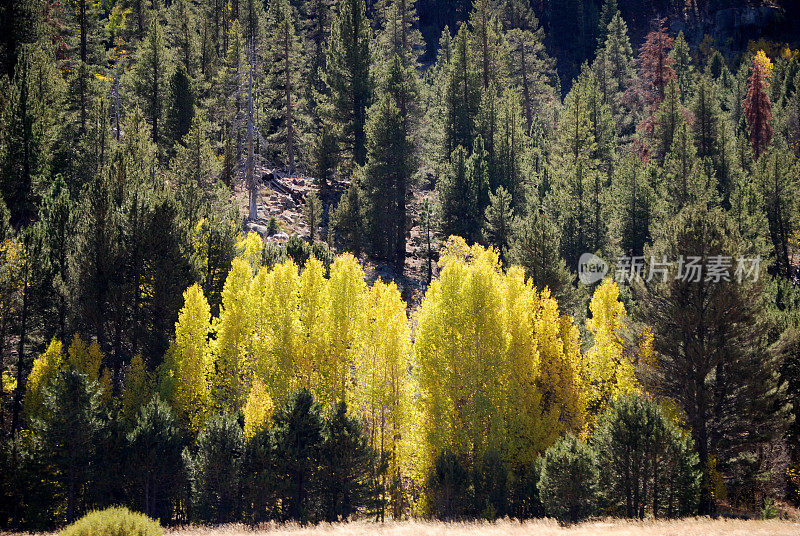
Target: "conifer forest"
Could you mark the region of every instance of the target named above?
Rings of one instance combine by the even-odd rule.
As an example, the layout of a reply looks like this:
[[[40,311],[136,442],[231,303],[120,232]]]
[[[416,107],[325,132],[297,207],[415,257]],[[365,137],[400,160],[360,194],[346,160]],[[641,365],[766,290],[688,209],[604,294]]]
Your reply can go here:
[[[176,525],[479,520],[553,518],[566,524],[601,518],[668,519],[693,516],[800,519],[800,3],[786,0],[7,0],[0,5],[0,531],[61,531],[66,535],[105,535],[103,523],[138,527],[143,536]]]

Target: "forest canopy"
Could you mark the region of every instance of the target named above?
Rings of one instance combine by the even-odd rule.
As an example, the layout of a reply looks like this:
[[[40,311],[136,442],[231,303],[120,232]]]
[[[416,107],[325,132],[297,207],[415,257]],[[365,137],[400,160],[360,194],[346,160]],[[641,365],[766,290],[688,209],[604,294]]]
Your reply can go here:
[[[552,516],[569,523],[596,515],[672,517],[745,511],[767,517],[780,504],[800,504],[800,55],[795,2],[572,0],[164,0],[14,0],[0,11],[0,529],[50,530],[95,509],[122,504],[167,524],[281,521],[312,522],[425,515],[442,519]]]

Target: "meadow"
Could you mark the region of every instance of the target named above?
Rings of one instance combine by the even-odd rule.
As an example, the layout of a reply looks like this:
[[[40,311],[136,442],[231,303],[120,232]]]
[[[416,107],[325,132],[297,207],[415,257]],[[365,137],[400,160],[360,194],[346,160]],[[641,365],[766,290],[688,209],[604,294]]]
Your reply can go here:
[[[253,535],[310,536],[364,536],[368,535],[383,536],[600,536],[757,536],[797,536],[800,532],[800,522],[783,520],[735,520],[700,518],[687,518],[679,520],[657,520],[635,521],[618,519],[586,522],[564,527],[549,519],[525,521],[503,520],[495,522],[461,522],[405,521],[380,524],[369,522],[357,522],[330,524],[302,527],[297,525],[267,526],[254,529],[241,525],[230,525],[216,528],[204,527],[178,528],[168,533],[174,536],[230,536]]]

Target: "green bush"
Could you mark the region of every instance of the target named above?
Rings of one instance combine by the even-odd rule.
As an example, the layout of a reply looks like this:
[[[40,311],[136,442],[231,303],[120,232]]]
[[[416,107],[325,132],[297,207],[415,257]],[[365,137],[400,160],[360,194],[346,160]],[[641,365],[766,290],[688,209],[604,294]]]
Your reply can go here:
[[[456,455],[444,449],[438,456],[429,478],[428,486],[431,500],[431,514],[438,519],[447,520],[457,519],[464,516],[469,502],[469,487],[470,482],[469,473],[464,467]]]
[[[674,517],[692,514],[696,506],[699,483],[698,460],[691,438],[680,430],[667,416],[659,404],[637,394],[614,398],[607,412],[600,416],[592,441],[599,461],[601,497],[604,513],[617,516],[642,517],[646,515]]]
[[[131,511],[123,507],[113,507],[104,510],[91,512],[60,532],[60,536],[158,536],[163,535],[163,530],[158,522],[142,514]]]
[[[547,515],[555,518],[562,522],[578,522],[594,514],[596,504],[598,471],[593,451],[589,445],[569,434],[560,440],[545,452],[540,479],[538,483],[540,498]]]

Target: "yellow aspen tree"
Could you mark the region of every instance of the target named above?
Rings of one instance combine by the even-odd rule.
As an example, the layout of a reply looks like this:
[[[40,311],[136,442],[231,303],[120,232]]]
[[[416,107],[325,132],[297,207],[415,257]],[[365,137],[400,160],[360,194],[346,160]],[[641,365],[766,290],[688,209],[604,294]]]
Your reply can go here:
[[[540,293],[534,336],[537,342],[540,359],[536,384],[543,400],[539,409],[539,431],[543,433],[537,438],[536,449],[543,450],[551,445],[566,432],[578,433],[585,425],[586,407],[586,395],[580,372],[581,361],[580,346],[580,332],[570,316],[560,313],[557,302],[550,294],[550,290],[546,289]]]
[[[238,241],[236,245],[239,251],[239,256],[249,263],[254,273],[257,271],[261,263],[262,253],[264,245],[263,240],[259,234],[255,231],[251,231]]]
[[[64,358],[63,351],[63,344],[60,340],[53,339],[48,346],[44,353],[34,359],[31,371],[28,376],[24,401],[24,408],[29,420],[42,416],[43,404],[43,394],[44,390],[62,367]]]
[[[90,343],[85,342],[77,333],[67,351],[67,360],[66,364],[73,369],[83,374],[91,380],[95,380],[99,382],[101,390],[101,399],[104,404],[108,405],[112,402],[113,388],[110,370],[106,367],[102,367],[104,357],[98,343],[94,341]]]
[[[152,393],[152,388],[150,375],[141,355],[136,355],[130,363],[125,377],[121,400],[121,411],[124,422],[129,426],[133,426],[136,421],[139,410],[148,402]]]
[[[90,380],[99,382],[102,392],[102,399],[105,404],[110,404],[112,395],[112,388],[110,372],[107,368],[102,368],[103,356],[99,346],[96,342],[87,343],[76,333],[65,355],[62,342],[54,339],[48,346],[45,352],[34,360],[33,366],[27,380],[24,407],[29,418],[34,418],[41,415],[43,400],[43,391],[48,385],[58,372],[68,367],[84,375]]]
[[[248,361],[247,350],[251,340],[251,329],[253,324],[250,291],[252,276],[252,269],[248,261],[237,257],[233,262],[222,292],[222,302],[219,316],[214,325],[217,337],[212,346],[213,361],[211,387],[212,399],[215,410],[220,412],[240,410],[244,403],[251,374]]]
[[[207,417],[210,403],[210,394],[207,376],[211,371],[210,353],[208,340],[211,327],[210,307],[199,284],[194,284],[183,293],[184,305],[179,312],[175,330],[175,339],[166,356],[162,380],[162,394],[171,404],[179,421],[186,427],[196,432],[202,428]]]
[[[406,313],[406,306],[395,283],[385,284],[379,279],[370,289],[366,307],[367,317],[363,343],[356,362],[356,386],[355,401],[356,411],[363,420],[372,447],[389,462],[382,482],[384,489],[390,490],[392,504],[397,505],[402,501],[397,483],[406,473],[406,452],[408,426],[411,422],[411,392],[409,382],[409,361],[411,349],[410,329]]]
[[[427,451],[421,457],[429,463],[443,448],[448,448],[470,464],[489,446],[499,446],[502,441],[502,388],[508,369],[504,364],[506,345],[503,300],[503,277],[497,253],[477,246],[466,250],[461,238],[450,238],[440,262],[440,276],[429,288],[420,307],[417,319],[418,327],[414,347],[420,390]]]
[[[73,338],[68,350],[67,364],[75,370],[85,375],[91,379],[97,379],[100,375],[100,369],[102,365],[103,356],[99,346],[96,342],[86,343],[77,333]]]
[[[490,449],[496,450],[512,468],[526,467],[562,433],[579,431],[584,424],[585,400],[580,374],[579,334],[569,317],[560,315],[557,304],[546,289],[541,294],[525,279],[523,270],[512,267],[504,274],[496,251],[478,246],[468,247],[460,238],[451,238],[445,246],[440,263],[440,277],[432,282],[417,313],[414,346],[414,371],[419,390],[419,416],[423,437],[418,455],[423,473],[433,459],[445,448],[456,454],[469,466]]]
[[[308,389],[316,394],[315,386],[321,382],[320,369],[326,357],[329,341],[329,333],[326,327],[326,319],[328,299],[327,290],[327,281],[324,276],[324,264],[313,256],[307,260],[300,279],[298,319],[300,324],[299,345],[295,374],[298,388],[304,388]]]
[[[587,330],[594,336],[594,342],[584,357],[583,375],[587,384],[588,406],[591,419],[595,418],[606,409],[610,400],[621,394],[626,394],[636,390],[637,386],[633,364],[624,352],[621,330],[626,319],[626,311],[623,303],[619,301],[619,287],[610,278],[606,278],[596,289],[589,306],[591,317],[586,322]]]
[[[244,437],[248,440],[255,436],[257,433],[269,427],[274,409],[274,405],[265,385],[260,379],[255,378],[252,383],[248,397],[244,407]]]
[[[321,381],[317,388],[317,393],[322,404],[331,404],[341,401],[346,401],[348,393],[352,391],[352,379],[351,368],[363,330],[365,317],[364,305],[368,289],[364,279],[364,273],[356,258],[348,254],[337,257],[332,265],[328,281],[326,327],[329,338],[328,351],[324,357],[321,369]]]
[[[252,282],[251,301],[251,311],[253,323],[252,345],[250,351],[250,359],[254,373],[263,381],[278,404],[282,404],[296,388],[294,369],[296,365],[300,334],[300,324],[298,316],[300,279],[297,266],[291,259],[277,265],[271,271],[263,266]]]

